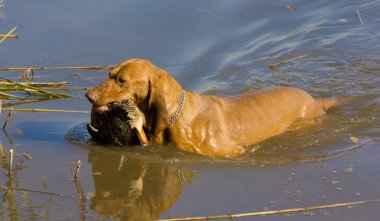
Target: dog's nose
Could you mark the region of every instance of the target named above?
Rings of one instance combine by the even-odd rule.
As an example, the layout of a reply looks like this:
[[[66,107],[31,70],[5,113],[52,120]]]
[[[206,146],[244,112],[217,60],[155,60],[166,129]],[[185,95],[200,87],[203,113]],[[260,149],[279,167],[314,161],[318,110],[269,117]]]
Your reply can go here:
[[[85,95],[87,98],[91,103],[95,103],[97,97],[96,92],[95,94],[92,90],[88,90],[86,94]]]

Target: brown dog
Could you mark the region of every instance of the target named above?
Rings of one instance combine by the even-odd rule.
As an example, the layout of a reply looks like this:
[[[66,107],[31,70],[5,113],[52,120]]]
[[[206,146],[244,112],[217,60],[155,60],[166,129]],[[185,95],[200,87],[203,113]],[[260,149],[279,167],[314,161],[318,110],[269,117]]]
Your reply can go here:
[[[277,87],[223,99],[217,97],[199,94],[183,90],[179,83],[163,70],[146,60],[132,59],[123,62],[110,71],[108,80],[94,88],[89,90],[86,96],[93,105],[93,111],[105,112],[110,110],[110,104],[123,100],[128,100],[140,108],[145,119],[139,121],[141,125],[135,126],[139,133],[150,132],[149,143],[155,142],[159,144],[166,144],[170,143],[185,151],[211,156],[217,156],[226,157],[239,155],[245,152],[243,148],[282,133],[292,124],[301,119],[310,119],[325,115],[325,110],[337,104],[335,99],[314,99],[306,92],[300,89],[288,87]]]

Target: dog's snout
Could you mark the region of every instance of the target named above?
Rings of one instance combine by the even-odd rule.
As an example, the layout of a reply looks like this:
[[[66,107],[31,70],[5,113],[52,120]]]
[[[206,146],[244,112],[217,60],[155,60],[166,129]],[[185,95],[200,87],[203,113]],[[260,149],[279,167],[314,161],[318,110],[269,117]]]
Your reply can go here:
[[[85,95],[87,98],[91,103],[95,103],[97,98],[97,94],[92,90],[90,88],[90,91],[89,89]]]

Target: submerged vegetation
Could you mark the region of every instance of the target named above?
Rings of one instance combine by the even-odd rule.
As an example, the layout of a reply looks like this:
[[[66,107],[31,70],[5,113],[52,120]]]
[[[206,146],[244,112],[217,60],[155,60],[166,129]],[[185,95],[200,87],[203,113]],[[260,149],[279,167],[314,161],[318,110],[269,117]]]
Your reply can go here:
[[[26,68],[23,72],[19,77],[25,81],[14,81],[0,76],[0,98],[2,101],[3,106],[14,106],[22,104],[30,103],[54,99],[70,98],[74,97],[65,93],[58,92],[57,89],[61,86],[66,84],[69,82],[33,82],[34,78],[34,71],[30,68]],[[0,35],[0,44],[10,36],[17,28],[17,26],[4,35]],[[32,74],[32,76],[29,75]]]
[[[66,93],[72,90],[84,90],[88,89],[84,87],[80,88],[67,88],[61,87],[70,83],[66,81],[60,82],[34,82],[35,75],[35,71],[40,70],[106,70],[113,66],[81,66],[79,67],[7,67],[0,67],[0,71],[19,71],[23,72],[19,76],[20,81],[15,81],[4,77],[0,77],[0,97],[3,107],[11,107],[24,104],[44,101],[56,99],[74,98],[76,97]],[[2,44],[5,40],[10,39],[18,38],[18,35],[13,35],[17,28],[17,25],[5,34],[0,34],[0,44]],[[17,111],[46,112],[82,112],[80,111],[54,110],[41,109],[35,108],[29,109],[20,109]],[[0,0],[0,9],[4,4],[4,0]]]
[[[48,82],[42,81],[38,82],[34,81],[36,77],[35,72],[37,70],[102,70],[109,67],[47,67],[33,68],[29,67],[23,68],[8,68],[0,67],[0,72],[10,71],[15,72],[19,72],[18,77],[6,78],[0,75],[0,114],[2,110],[9,111],[2,128],[11,146],[9,150],[0,142],[0,162],[8,171],[6,175],[8,181],[5,186],[0,185],[1,197],[2,202],[9,201],[11,205],[17,204],[16,195],[17,191],[22,195],[27,192],[31,193],[68,198],[76,200],[75,197],[51,192],[19,187],[18,180],[14,178],[22,167],[15,163],[15,158],[32,160],[32,157],[26,153],[17,153],[16,148],[17,144],[15,144],[7,132],[7,125],[14,113],[18,111],[26,112],[55,112],[78,113],[89,113],[89,111],[73,110],[41,109],[43,108],[15,108],[16,106],[60,99],[77,98],[69,93],[74,90],[86,90],[86,87],[76,88],[71,88],[63,87],[71,83],[67,81],[53,82]],[[13,35],[17,26],[5,34],[0,34],[0,44],[4,44],[5,40],[18,38],[18,35]],[[78,190],[81,189],[78,177],[80,166],[80,159],[77,164],[73,163],[72,167],[76,167],[73,180]],[[18,220],[17,213],[10,216]],[[0,9],[4,1],[0,0]],[[11,206],[10,209],[15,210],[14,206]],[[78,193],[82,199],[83,194]],[[0,16],[2,15],[0,10]]]
[[[67,84],[70,82],[32,82],[33,77],[30,79],[28,75],[25,75],[26,71],[22,75],[23,81],[14,81],[0,76],[0,98],[2,101],[3,107],[14,107],[14,106],[51,100],[57,99],[74,98],[76,97],[67,93],[68,89],[62,88],[62,86]],[[43,109],[37,109],[33,108],[29,111],[35,112]],[[19,109],[19,111],[28,111],[28,109]],[[63,113],[66,110],[62,110]],[[17,111],[17,109],[14,110]]]

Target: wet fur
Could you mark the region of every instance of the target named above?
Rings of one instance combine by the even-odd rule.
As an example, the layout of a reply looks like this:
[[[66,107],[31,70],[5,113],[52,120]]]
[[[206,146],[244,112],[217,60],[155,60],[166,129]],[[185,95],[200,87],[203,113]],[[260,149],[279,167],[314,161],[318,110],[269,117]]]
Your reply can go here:
[[[246,146],[257,143],[282,133],[286,131],[288,127],[299,120],[317,118],[325,114],[325,110],[339,103],[333,98],[323,99],[315,99],[304,90],[291,87],[275,87],[247,93],[227,98],[222,98],[196,93],[182,89],[181,85],[169,74],[149,61],[142,59],[132,59],[123,62],[109,72],[109,80],[89,90],[86,96],[96,109],[105,110],[108,104],[122,100],[129,100],[141,109],[146,121],[143,125],[144,130],[150,133],[149,144],[172,144],[185,151],[215,157],[230,157],[244,154]],[[172,125],[168,120],[177,110],[182,91],[186,92],[186,99],[180,115]],[[109,138],[116,137],[110,134]],[[124,117],[124,121],[129,120]]]

